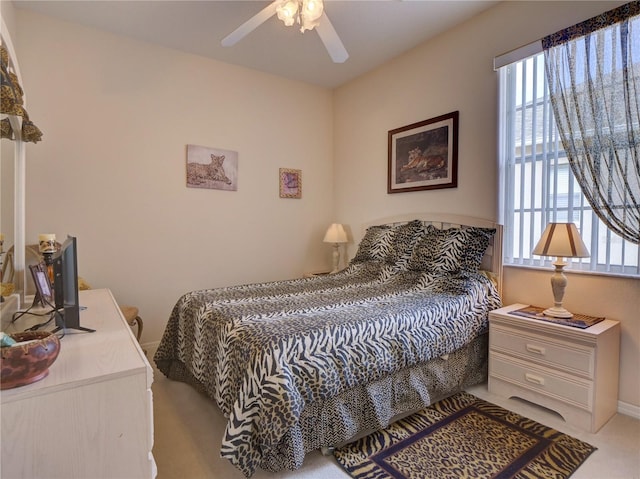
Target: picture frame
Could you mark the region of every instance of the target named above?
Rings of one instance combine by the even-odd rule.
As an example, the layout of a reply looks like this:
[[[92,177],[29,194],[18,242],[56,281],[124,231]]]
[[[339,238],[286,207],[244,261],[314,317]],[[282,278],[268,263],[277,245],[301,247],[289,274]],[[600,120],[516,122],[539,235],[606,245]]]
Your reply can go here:
[[[302,171],[298,169],[280,168],[279,171],[279,188],[280,198],[301,198],[302,192],[302,176],[301,178]]]
[[[44,307],[52,304],[54,300],[53,295],[53,289],[49,279],[48,268],[44,263],[40,263],[33,265],[28,265],[31,272],[36,290],[33,303],[34,306],[38,304]]]
[[[186,186],[190,188],[213,189],[231,191],[237,191],[238,187],[238,152],[234,151],[189,144],[187,147],[186,170]]]
[[[443,115],[388,131],[388,179],[387,190],[388,194],[395,193],[457,187],[458,159],[458,134],[459,112],[455,111]]]

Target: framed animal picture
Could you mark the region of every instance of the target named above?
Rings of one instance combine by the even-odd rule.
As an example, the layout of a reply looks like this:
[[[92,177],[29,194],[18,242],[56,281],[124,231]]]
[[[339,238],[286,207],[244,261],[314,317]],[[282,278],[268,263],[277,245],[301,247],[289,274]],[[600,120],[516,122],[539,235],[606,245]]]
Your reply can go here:
[[[455,111],[447,114],[392,130],[388,131],[388,193],[394,193],[434,189],[457,187],[458,139],[458,126],[459,112]]]
[[[237,191],[238,179],[238,153],[234,151],[206,147],[195,145],[187,145],[186,180],[187,187],[194,188],[217,189],[222,190]]]
[[[279,190],[281,198],[301,198],[302,188],[301,170],[295,169],[279,168]]]

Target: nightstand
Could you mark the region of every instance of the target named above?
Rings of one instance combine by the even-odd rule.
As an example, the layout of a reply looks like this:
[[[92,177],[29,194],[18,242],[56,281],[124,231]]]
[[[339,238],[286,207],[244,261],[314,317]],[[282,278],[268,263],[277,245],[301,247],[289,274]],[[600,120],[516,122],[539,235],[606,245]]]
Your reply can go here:
[[[584,329],[513,315],[509,312],[528,306],[523,304],[515,304],[490,312],[489,361],[489,371],[488,388],[490,392],[505,397],[517,397],[548,408],[560,414],[566,422],[593,433],[599,430],[617,411],[619,368],[620,322],[606,319],[588,328]]]

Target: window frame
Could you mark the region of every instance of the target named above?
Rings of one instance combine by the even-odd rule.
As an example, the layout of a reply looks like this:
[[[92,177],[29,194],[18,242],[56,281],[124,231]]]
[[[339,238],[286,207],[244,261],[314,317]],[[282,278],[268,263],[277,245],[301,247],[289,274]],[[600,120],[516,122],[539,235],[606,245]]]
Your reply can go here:
[[[500,221],[504,226],[503,266],[526,267],[538,269],[551,267],[554,258],[543,257],[535,258],[530,253],[548,221],[575,221],[591,254],[588,259],[566,258],[571,267],[567,271],[601,275],[640,278],[640,245],[634,245],[611,232],[597,216],[588,203],[574,177],[559,139],[548,97],[548,88],[544,71],[544,58],[539,41],[494,59],[494,66],[499,74],[499,145],[499,207]],[[525,202],[521,201],[517,211],[514,199],[518,195],[523,196],[527,190],[525,169],[529,163],[534,182],[539,166],[544,181],[531,189],[540,188],[541,205],[536,206],[536,199],[532,192],[528,209],[522,206]],[[544,90],[542,97],[537,96],[535,81],[531,94],[531,102],[527,101],[526,78],[526,61],[541,64]],[[531,108],[532,121],[530,151],[526,152],[527,141],[524,112],[520,114],[521,127],[520,134],[520,155],[516,156],[517,140],[514,115],[519,108],[523,112]],[[517,74],[513,72],[518,63],[523,63],[521,97],[526,100],[517,107]],[[558,166],[568,172],[567,193],[558,193]],[[621,241],[621,260],[611,265],[611,250],[612,240]],[[538,111],[541,104],[542,128],[550,130],[542,134],[542,142],[537,139],[537,125],[535,116]],[[558,206],[559,195],[579,196],[577,206],[569,200],[566,208]],[[520,219],[516,225],[517,213],[529,215],[526,229]],[[557,151],[546,149],[554,129],[553,143]],[[539,157],[551,152],[553,156],[553,164]],[[628,248],[630,252],[630,259],[637,264],[623,262]],[[553,181],[547,180],[549,166],[553,166]],[[520,174],[520,182],[515,181],[515,174]],[[509,154],[513,155],[513,161],[506,160]],[[599,237],[600,233],[607,239],[603,242]],[[538,73],[535,67],[531,78]],[[583,229],[589,229],[585,238]],[[537,153],[540,146],[543,153]]]

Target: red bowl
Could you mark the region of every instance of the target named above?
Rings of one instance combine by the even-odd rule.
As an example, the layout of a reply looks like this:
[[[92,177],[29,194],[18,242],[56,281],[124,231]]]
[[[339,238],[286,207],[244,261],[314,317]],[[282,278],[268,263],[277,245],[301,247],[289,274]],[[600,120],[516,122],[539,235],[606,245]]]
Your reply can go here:
[[[28,331],[9,335],[18,342],[32,341],[26,344],[0,348],[0,364],[1,368],[0,379],[0,389],[4,390],[26,385],[40,380],[47,376],[51,365],[57,359],[60,349],[60,342],[57,336],[49,332],[39,331]]]

